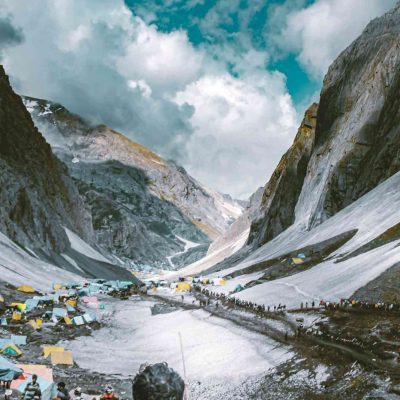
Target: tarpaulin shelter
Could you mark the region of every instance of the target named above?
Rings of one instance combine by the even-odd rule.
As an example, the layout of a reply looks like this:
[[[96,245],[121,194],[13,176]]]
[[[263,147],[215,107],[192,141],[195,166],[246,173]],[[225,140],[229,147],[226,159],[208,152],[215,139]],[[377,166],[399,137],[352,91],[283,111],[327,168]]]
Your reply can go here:
[[[14,364],[7,359],[1,356],[0,357],[0,381],[11,381],[18,378],[18,377],[22,375],[23,371]]]
[[[27,325],[30,325],[33,329],[37,330],[40,329],[40,325],[34,320],[29,320],[31,321],[28,321]]]
[[[70,299],[66,301],[67,306],[69,305],[73,307],[76,307],[77,305],[77,301],[75,300]]]
[[[70,317],[66,316],[59,322],[61,323],[65,323],[67,325],[72,325],[72,319],[71,321]]]
[[[24,311],[26,308],[27,307],[25,303],[23,303],[13,302],[12,304],[11,302],[11,307],[17,308],[20,311]]]
[[[76,326],[84,325],[85,323],[85,322],[82,316],[77,316],[72,319],[73,324],[78,325]]]
[[[21,314],[20,312],[14,312],[12,315],[12,320],[17,320],[15,321],[21,320],[22,315]]]
[[[98,298],[94,296],[85,296],[81,298],[82,302],[87,303],[98,303]]]
[[[75,308],[69,304],[66,304],[66,308],[68,312],[75,312]]]
[[[72,352],[66,351],[62,352],[51,352],[51,361],[52,365],[59,365],[57,364],[66,365],[73,365],[73,357]]]
[[[68,315],[67,310],[62,308],[53,308],[52,313],[52,317],[61,318],[62,318]]]
[[[176,286],[176,290],[177,292],[182,291],[190,291],[191,286],[190,285],[188,282],[178,282]]]
[[[23,346],[27,344],[27,336],[17,335],[11,335],[11,339],[12,343],[13,343],[19,346]]]
[[[0,354],[1,353],[5,355],[18,356],[22,355],[22,351],[14,344],[12,343],[10,343],[0,350]]]
[[[298,264],[302,264],[304,261],[304,259],[300,258],[292,258],[292,262],[297,265]]]
[[[53,373],[52,369],[42,365],[18,364],[17,367],[21,369],[24,373],[17,380],[13,381],[10,388],[16,390],[22,394],[25,389],[27,384],[32,381],[32,375],[36,374],[38,377],[37,383],[38,381],[42,394],[41,400],[49,400],[53,398],[55,394],[55,386],[53,378]]]
[[[32,286],[28,285],[23,285],[19,287],[18,286],[17,290],[25,293],[33,293],[37,292],[35,290]]]
[[[31,311],[38,307],[39,301],[38,299],[27,299],[25,302],[26,307],[26,311]]]
[[[43,346],[43,355],[46,359],[52,352],[63,352],[65,351],[64,347],[58,346]]]

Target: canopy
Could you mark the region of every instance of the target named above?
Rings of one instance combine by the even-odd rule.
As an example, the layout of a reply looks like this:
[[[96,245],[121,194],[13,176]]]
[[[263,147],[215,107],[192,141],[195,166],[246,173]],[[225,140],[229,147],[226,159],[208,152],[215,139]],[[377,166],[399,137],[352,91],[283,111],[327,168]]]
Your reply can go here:
[[[23,285],[19,287],[18,286],[17,290],[22,292],[29,293],[35,293],[35,290],[32,286],[28,285]]]
[[[54,365],[62,364],[63,365],[73,365],[73,357],[72,352],[66,351],[62,352],[52,352],[51,355],[51,363]]]
[[[56,352],[64,352],[64,347],[56,346],[44,346],[43,349],[43,355],[46,359],[51,353]]]
[[[38,377],[38,381],[42,394],[42,400],[49,400],[54,397],[53,394],[54,384],[53,377],[53,373],[52,369],[47,367],[43,365],[33,365],[19,364],[18,367],[22,369],[24,374],[17,380],[13,381],[11,385],[11,389],[15,389],[21,393],[25,390],[26,385],[32,380],[31,376],[35,373]]]
[[[21,376],[23,371],[14,364],[7,359],[1,356],[0,357],[0,381],[11,381]]]
[[[13,302],[12,304],[11,302],[11,307],[16,307],[18,310],[23,311],[26,309],[27,305],[23,303]]]
[[[52,312],[52,317],[61,318],[67,316],[67,310],[62,308],[54,308]]]
[[[0,353],[7,355],[15,356],[19,356],[22,355],[22,351],[14,344],[12,343],[10,343],[7,345],[2,349],[1,349]]]

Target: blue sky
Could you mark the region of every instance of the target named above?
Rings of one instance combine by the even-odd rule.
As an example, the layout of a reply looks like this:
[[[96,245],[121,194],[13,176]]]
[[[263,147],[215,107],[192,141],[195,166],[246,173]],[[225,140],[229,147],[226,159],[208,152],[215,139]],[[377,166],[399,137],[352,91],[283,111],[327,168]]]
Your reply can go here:
[[[0,5],[0,57],[16,91],[22,94],[56,101],[93,122],[106,124],[156,152],[166,159],[173,159],[193,176],[208,186],[244,200],[267,181],[283,154],[291,144],[306,108],[318,98],[323,78],[330,64],[359,35],[370,20],[391,9],[397,0],[100,0],[1,0]]]

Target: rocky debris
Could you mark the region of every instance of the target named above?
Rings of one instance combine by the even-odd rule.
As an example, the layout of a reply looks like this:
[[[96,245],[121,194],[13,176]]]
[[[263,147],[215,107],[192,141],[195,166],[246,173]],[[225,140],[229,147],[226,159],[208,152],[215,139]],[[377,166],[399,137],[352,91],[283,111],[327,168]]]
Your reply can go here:
[[[181,377],[171,368],[169,368],[167,363],[158,363],[151,365],[145,366],[135,377],[132,384],[132,392],[134,400],[183,400],[184,396],[185,384]]]
[[[261,206],[255,214],[252,220],[248,243],[256,247],[261,245],[272,239],[287,228],[294,222],[295,216],[295,207],[302,189],[307,170],[309,160],[314,148],[315,130],[316,126],[318,105],[314,103],[308,108],[292,145],[282,158],[264,189],[261,201]]]
[[[40,248],[46,251],[53,250],[61,252],[70,246],[63,225],[75,231],[83,238],[90,243],[94,238],[91,226],[91,217],[85,208],[77,190],[68,173],[66,166],[55,157],[49,145],[35,126],[20,97],[13,92],[3,68],[1,66],[0,71],[0,198],[1,205],[0,212],[0,230],[21,245],[33,249]]]

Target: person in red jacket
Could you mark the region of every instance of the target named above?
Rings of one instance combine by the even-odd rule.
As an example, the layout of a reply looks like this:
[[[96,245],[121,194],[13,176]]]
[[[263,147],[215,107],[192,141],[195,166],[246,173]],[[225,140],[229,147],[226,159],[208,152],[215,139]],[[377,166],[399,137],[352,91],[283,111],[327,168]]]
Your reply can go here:
[[[105,392],[100,398],[100,400],[119,400],[118,396],[115,394],[111,386],[107,386],[105,390]]]

